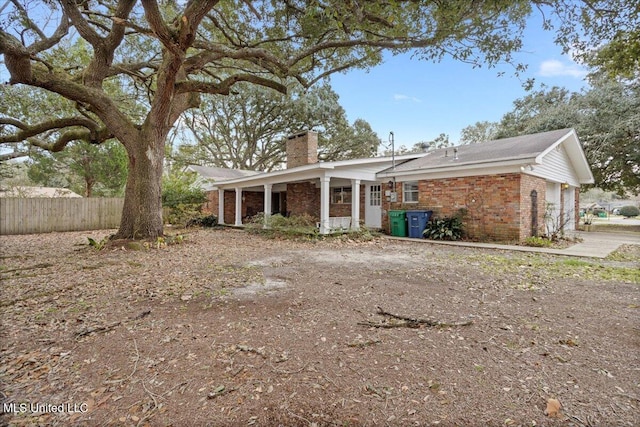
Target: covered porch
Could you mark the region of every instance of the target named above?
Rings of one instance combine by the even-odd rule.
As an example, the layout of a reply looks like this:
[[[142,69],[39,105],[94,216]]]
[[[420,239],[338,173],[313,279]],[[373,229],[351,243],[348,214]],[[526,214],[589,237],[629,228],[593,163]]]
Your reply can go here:
[[[271,215],[278,214],[286,216],[308,215],[316,219],[320,234],[327,234],[337,231],[358,230],[362,223],[371,228],[379,228],[381,224],[381,211],[382,201],[381,186],[375,177],[375,169],[370,171],[354,169],[354,161],[346,161],[344,166],[341,162],[321,163],[299,167],[293,169],[266,173],[215,183],[212,191],[217,191],[217,212],[220,224],[240,226],[244,224],[253,216],[259,213],[264,213],[264,226],[267,227]]]

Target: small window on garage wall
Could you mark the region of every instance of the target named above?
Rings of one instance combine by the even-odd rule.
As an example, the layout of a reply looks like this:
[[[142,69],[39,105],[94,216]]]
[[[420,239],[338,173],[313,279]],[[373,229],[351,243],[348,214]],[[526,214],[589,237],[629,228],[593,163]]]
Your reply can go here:
[[[403,203],[417,203],[419,199],[418,197],[419,193],[418,181],[411,181],[403,183]]]
[[[331,194],[331,204],[350,204],[352,201],[352,191],[351,187],[333,187]]]

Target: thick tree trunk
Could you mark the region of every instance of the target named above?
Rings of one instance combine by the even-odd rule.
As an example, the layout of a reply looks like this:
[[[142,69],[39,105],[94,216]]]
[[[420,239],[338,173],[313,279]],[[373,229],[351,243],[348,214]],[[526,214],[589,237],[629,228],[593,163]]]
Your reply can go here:
[[[161,189],[161,182],[163,169],[164,151],[164,139],[158,140],[148,137],[136,144],[131,144],[134,148],[128,148],[129,160],[129,169],[124,202],[120,227],[115,238],[126,239],[140,239],[155,238],[163,235],[163,227]]]

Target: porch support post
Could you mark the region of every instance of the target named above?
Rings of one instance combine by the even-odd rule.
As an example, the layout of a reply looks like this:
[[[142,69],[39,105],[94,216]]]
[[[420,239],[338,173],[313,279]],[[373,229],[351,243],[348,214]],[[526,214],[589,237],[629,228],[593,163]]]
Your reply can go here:
[[[330,178],[324,176],[320,178],[320,205],[320,234],[330,234],[329,214],[330,188]]]
[[[241,226],[242,224],[242,188],[236,186],[235,191],[235,225],[237,226]]]
[[[222,225],[225,223],[224,220],[224,189],[218,189],[218,223]]]
[[[271,215],[272,209],[272,184],[264,184],[264,221],[263,228],[268,228],[268,222]]]
[[[351,230],[359,230],[360,214],[360,187],[361,179],[351,179],[352,187],[352,192],[351,221]]]

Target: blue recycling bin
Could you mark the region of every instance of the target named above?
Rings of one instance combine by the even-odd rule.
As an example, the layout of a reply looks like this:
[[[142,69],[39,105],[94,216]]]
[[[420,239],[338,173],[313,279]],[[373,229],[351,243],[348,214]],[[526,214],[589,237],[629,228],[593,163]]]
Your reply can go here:
[[[407,211],[406,214],[408,226],[408,237],[413,238],[423,238],[423,233],[429,220],[432,215],[433,211],[429,210],[415,210],[411,211]]]

